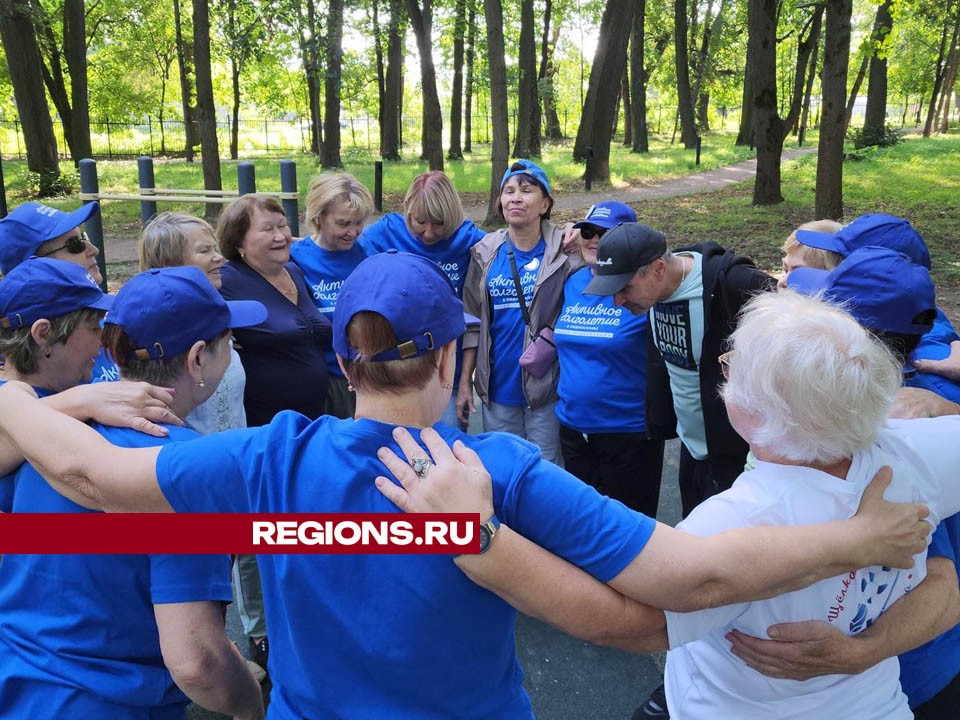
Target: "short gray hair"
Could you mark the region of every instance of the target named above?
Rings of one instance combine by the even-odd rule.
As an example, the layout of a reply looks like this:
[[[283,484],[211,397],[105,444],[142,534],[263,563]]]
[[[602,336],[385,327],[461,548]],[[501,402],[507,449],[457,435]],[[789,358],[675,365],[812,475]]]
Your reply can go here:
[[[745,438],[753,447],[767,448],[777,456],[795,462],[834,462],[851,457],[873,442],[888,413],[902,380],[902,368],[888,349],[839,306],[790,291],[764,293],[750,300],[744,308],[738,328],[729,338],[736,354],[730,363],[729,380],[721,390],[725,402],[749,414],[756,423],[751,437]]]

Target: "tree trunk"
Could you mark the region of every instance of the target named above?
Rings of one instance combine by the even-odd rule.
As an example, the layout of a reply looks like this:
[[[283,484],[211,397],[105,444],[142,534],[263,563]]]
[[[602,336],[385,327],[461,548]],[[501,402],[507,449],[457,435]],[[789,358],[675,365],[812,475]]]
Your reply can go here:
[[[944,77],[944,72],[947,56],[951,48],[948,44],[948,38],[950,35],[950,25],[945,23],[941,36],[941,40],[934,75],[934,82],[929,103],[927,115],[923,131],[923,137],[929,137],[932,131],[934,123],[934,117]]]
[[[941,122],[939,126],[939,132],[943,133],[947,133],[949,129],[949,123],[951,99],[954,94],[954,90],[958,69],[958,51],[960,51],[955,40],[949,59],[943,87],[942,98],[943,99],[942,110],[940,114]],[[957,33],[957,29],[955,27],[955,37]]]
[[[851,25],[852,0],[834,0],[827,4],[822,81],[822,92],[823,98],[816,183],[815,218],[840,220],[843,215],[842,187],[843,183],[843,149],[846,126],[845,117],[846,83],[849,60]]]
[[[863,82],[866,76],[866,72],[869,65],[870,57],[869,52],[862,55],[860,64],[848,97],[845,112],[845,128],[849,127],[851,120],[856,100]],[[863,42],[870,43],[869,39]]]
[[[687,149],[696,147],[697,129],[695,123],[689,72],[687,25],[687,0],[674,0],[674,37],[676,54],[675,58],[678,101],[678,112],[681,130],[681,139]]]
[[[406,0],[406,5],[417,43],[420,60],[423,107],[422,158],[428,161],[430,169],[442,171],[444,167],[442,140],[442,115],[437,88],[435,68],[432,57],[432,0]]]
[[[882,51],[882,45],[892,29],[893,19],[891,13],[892,0],[885,0],[878,10],[874,34],[874,40],[875,46],[871,55],[869,67],[869,80],[863,134],[865,138],[882,137],[886,124],[887,88],[887,64],[886,53]]]
[[[26,147],[28,169],[40,176],[40,197],[56,194],[60,171],[57,145],[41,76],[42,61],[28,4],[22,0],[11,0],[0,5],[0,35],[6,55],[8,69]]]
[[[645,0],[636,0],[634,19],[630,44],[630,77],[632,101],[630,117],[632,152],[641,153],[649,153],[649,142],[646,113],[646,93],[647,75],[645,65]]]
[[[627,46],[632,28],[635,0],[608,0],[601,23],[599,37],[590,75],[587,96],[584,103],[573,155],[575,162],[583,162],[586,158],[587,147],[593,147],[594,169],[594,180],[609,181],[609,152],[613,122],[623,69],[626,63]]]
[[[754,94],[749,69],[755,61],[751,58],[750,45],[748,41],[746,64],[747,70],[744,75],[742,94],[740,123],[735,144],[739,146],[748,146],[753,145],[754,139],[753,119],[754,101]]]
[[[457,0],[456,5],[453,44],[453,57],[454,71],[451,98],[450,123],[450,137],[447,158],[451,160],[463,158],[461,139],[463,96],[463,72],[466,17],[466,0]]]
[[[807,77],[802,106],[802,112],[798,131],[801,135],[805,134],[808,125],[810,105],[813,85],[816,78],[820,44],[819,37],[817,43],[812,49],[811,55],[809,60]]]
[[[44,84],[62,123],[65,142],[72,158],[78,157],[73,148],[74,134],[72,109],[63,67],[61,47],[54,33],[50,18],[43,6],[35,5],[31,8],[37,40],[41,55],[41,71]]]
[[[232,109],[230,144],[230,158],[234,160],[238,160],[239,117],[241,96],[240,87],[240,69],[235,61],[232,58],[230,62],[231,70]]]
[[[630,91],[629,62],[624,67],[621,84],[621,94],[623,109],[624,121],[624,134],[623,145],[626,147],[632,147],[632,107]]]
[[[342,41],[344,0],[331,0],[328,7],[326,42],[326,64],[324,76],[324,138],[321,148],[320,162],[322,167],[329,168],[344,167],[340,155],[341,144],[340,131],[340,102],[342,63]]]
[[[543,16],[544,23],[540,46],[540,61],[536,85],[536,98],[532,112],[532,120],[531,151],[533,155],[539,157],[542,150],[543,132],[543,118],[545,114],[549,117],[554,95],[552,76],[552,58],[555,45],[551,40],[552,0],[545,0]]]
[[[754,205],[768,205],[782,202],[780,167],[784,129],[783,122],[778,113],[776,66],[776,33],[778,4],[776,0],[748,0],[748,61],[747,72],[753,92],[752,110],[754,139],[757,155],[757,168],[752,201]]]
[[[206,190],[222,190],[215,108],[212,84],[208,0],[192,0],[193,12],[193,28],[195,55],[195,66],[197,93],[197,103],[204,184]],[[216,204],[206,204],[205,209],[205,217],[209,220],[214,220],[220,212]]]
[[[74,164],[78,164],[80,159],[92,157],[92,147],[91,143],[86,53],[86,26],[83,0],[64,0],[64,51],[71,82],[71,92],[73,127],[71,148]]]
[[[467,35],[465,52],[466,60],[465,96],[464,113],[464,153],[472,153],[472,130],[474,70],[476,32],[476,14],[474,0],[469,0],[469,5],[467,23]]]
[[[174,0],[173,4],[174,12],[177,55],[179,71],[185,140],[185,145],[184,149],[186,161],[193,162],[196,147],[199,143],[196,113],[196,107],[191,101],[194,96],[194,91],[190,76],[191,69],[194,65],[194,44],[185,40],[183,33],[183,25],[181,15],[181,0]]]
[[[711,21],[709,9],[707,14],[700,46],[697,56],[696,67],[696,81],[694,91],[692,95],[696,104],[696,120],[701,132],[709,132],[709,122],[708,111],[710,92],[710,84],[713,77],[712,56],[714,48],[712,40],[720,35],[722,29],[725,0],[721,0],[716,15]]]
[[[503,18],[501,0],[484,0],[484,8],[487,42],[491,110],[493,131],[491,154],[491,180],[489,201],[484,225],[492,225],[499,220],[495,208],[495,204],[499,195],[500,181],[508,166],[509,136],[507,101],[507,84],[505,54],[503,35]]]
[[[561,29],[558,23],[551,32],[550,46],[551,50],[546,71],[542,97],[543,101],[543,113],[546,118],[546,134],[548,139],[558,141],[564,138],[563,129],[560,123],[556,107],[556,94],[554,80],[557,70],[553,62],[553,52],[560,37]]]
[[[534,17],[534,0],[521,0],[521,23],[519,40],[518,67],[519,76],[518,89],[516,137],[512,155],[522,159],[531,157],[533,112],[538,102],[536,52]]]
[[[401,160],[400,127],[400,111],[402,99],[402,71],[404,36],[404,11],[403,0],[390,0],[390,19],[388,27],[387,58],[384,95],[381,101],[381,131],[380,154],[383,159],[397,161]]]

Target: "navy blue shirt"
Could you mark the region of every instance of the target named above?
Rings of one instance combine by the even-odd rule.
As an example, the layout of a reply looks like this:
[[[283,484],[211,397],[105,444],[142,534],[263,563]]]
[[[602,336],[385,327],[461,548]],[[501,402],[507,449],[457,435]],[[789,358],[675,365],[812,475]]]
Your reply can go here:
[[[241,261],[227,263],[223,266],[221,293],[226,300],[258,300],[266,306],[268,313],[267,319],[259,325],[234,330],[234,336],[247,378],[244,396],[244,404],[249,427],[267,424],[279,412],[286,409],[294,410],[314,419],[324,413],[329,380],[324,350],[331,345],[332,329],[330,322],[316,308],[302,272],[294,262],[287,262],[286,267],[299,292],[296,306],[257,272]]]

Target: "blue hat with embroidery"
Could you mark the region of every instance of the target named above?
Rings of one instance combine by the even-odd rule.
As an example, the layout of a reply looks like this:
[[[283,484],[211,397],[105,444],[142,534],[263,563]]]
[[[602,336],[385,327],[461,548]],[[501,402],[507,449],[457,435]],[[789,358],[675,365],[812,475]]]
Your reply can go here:
[[[622,223],[637,222],[637,217],[635,211],[625,204],[617,201],[603,201],[592,206],[584,219],[574,224],[573,228],[580,228],[587,225],[592,225],[607,229],[611,229]]]
[[[803,267],[793,270],[787,277],[787,286],[809,296],[822,292],[827,299],[843,305],[861,325],[876,331],[916,335],[922,335],[931,329],[936,312],[934,284],[926,268],[912,262],[908,256],[887,248],[865,247],[854,251],[831,271]]]
[[[551,187],[547,176],[545,172],[541,167],[529,160],[523,159],[511,163],[504,174],[500,184],[501,192],[509,179],[516,175],[525,175],[535,180],[541,185],[548,196],[551,196]]]
[[[333,346],[336,353],[344,359],[361,359],[357,350],[350,345],[347,330],[351,319],[359,312],[372,312],[381,315],[389,322],[396,338],[396,345],[364,360],[376,362],[414,358],[441,347],[463,335],[468,323],[479,323],[478,319],[464,313],[463,305],[447,275],[435,262],[417,255],[389,250],[367,258],[356,267],[341,286],[333,317]]]
[[[54,208],[34,202],[28,202],[16,208],[0,221],[0,271],[6,275],[16,266],[35,254],[37,250],[43,243],[63,235],[80,226],[99,210],[99,204],[95,202],[89,203],[70,213],[66,213]]]
[[[0,326],[4,329],[15,329],[29,326],[39,318],[53,319],[81,309],[109,310],[114,300],[113,296],[105,295],[96,282],[84,268],[74,263],[50,258],[30,258],[13,268],[0,282]]]
[[[883,213],[862,215],[835,233],[826,233],[808,230],[796,230],[796,240],[804,245],[837,253],[846,257],[859,248],[868,246],[887,248],[906,255],[915,263],[930,270],[931,260],[926,244],[921,236],[906,219]]]
[[[193,266],[150,269],[137,275],[127,282],[117,294],[114,306],[108,313],[103,322],[120,326],[135,346],[134,357],[141,360],[175,357],[185,352],[197,341],[216,338],[229,328],[246,327],[262,323],[267,317],[266,307],[258,301],[225,301],[200,269]]]

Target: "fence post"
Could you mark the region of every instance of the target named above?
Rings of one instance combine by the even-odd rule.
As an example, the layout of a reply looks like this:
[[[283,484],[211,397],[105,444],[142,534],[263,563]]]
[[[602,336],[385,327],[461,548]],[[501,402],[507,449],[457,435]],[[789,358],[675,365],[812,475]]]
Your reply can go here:
[[[242,161],[237,164],[238,191],[240,195],[256,193],[255,167],[253,163],[249,161]]]
[[[139,185],[142,194],[146,191],[151,191],[151,194],[155,194],[155,188],[154,169],[152,157],[142,156],[137,160]],[[141,200],[141,220],[144,227],[158,212],[157,204],[155,200]]]
[[[281,191],[285,193],[297,193],[298,187],[295,161],[291,160],[280,160],[280,169]],[[299,227],[299,212],[297,199],[288,199],[284,198],[282,203],[291,233],[295,237],[300,236]]]
[[[85,226],[88,236],[93,244],[99,251],[96,261],[102,277],[101,288],[105,293],[108,289],[107,280],[102,218],[101,213],[96,212],[86,221]],[[96,163],[92,158],[80,159],[79,170],[81,192],[87,194],[98,194],[99,190]],[[85,199],[82,204],[86,205],[94,201]]]
[[[106,130],[108,150],[108,158],[112,160],[112,149],[110,129],[110,122],[108,118],[105,123],[106,125]]]
[[[798,147],[803,147],[804,138],[805,132],[805,127],[801,126],[799,130],[798,139]]]
[[[269,127],[268,120],[264,119],[264,124],[265,146],[265,150],[269,150]],[[237,122],[239,123],[239,117]]]
[[[0,154],[0,220],[8,215],[8,208],[6,199],[5,184],[3,175],[2,160],[2,154]]]
[[[585,156],[586,158],[586,163],[584,179],[585,181],[585,190],[589,192],[592,188],[593,172],[593,148],[591,146],[586,148]]]
[[[383,206],[383,165],[382,161],[375,161],[375,176],[374,199],[374,205],[377,212],[382,212]]]
[[[701,157],[701,151],[702,137],[698,136],[696,140],[696,158],[695,163],[698,167],[700,165]]]
[[[20,138],[20,125],[19,120],[14,120],[14,125],[15,135],[17,143],[17,156],[18,160],[23,159],[23,154],[21,149]]]

